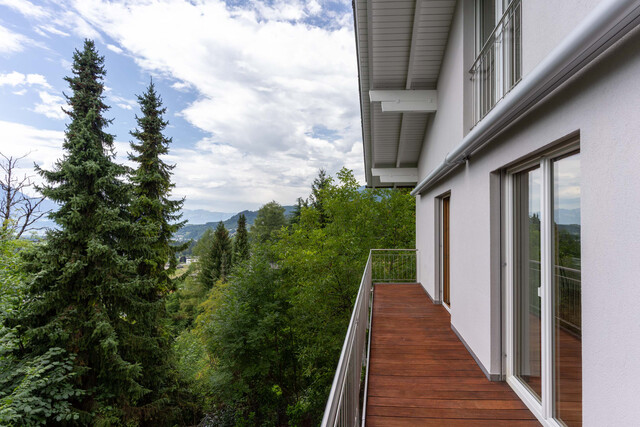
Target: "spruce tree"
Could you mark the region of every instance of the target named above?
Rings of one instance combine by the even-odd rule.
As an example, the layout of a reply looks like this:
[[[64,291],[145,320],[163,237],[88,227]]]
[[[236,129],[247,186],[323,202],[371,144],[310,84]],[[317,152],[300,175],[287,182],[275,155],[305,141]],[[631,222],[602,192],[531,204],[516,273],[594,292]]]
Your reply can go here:
[[[141,283],[136,273],[136,265],[126,255],[139,231],[129,217],[130,186],[124,183],[125,167],[114,163],[113,136],[104,131],[111,121],[103,116],[109,107],[104,102],[104,58],[99,55],[92,41],[86,40],[82,51],[76,50],[73,56],[72,76],[65,78],[71,90],[66,111],[71,120],[67,127],[63,145],[64,155],[51,170],[37,169],[46,183],[39,189],[43,195],[59,204],[60,208],[50,216],[59,227],[48,232],[46,241],[26,256],[26,268],[32,275],[26,291],[27,307],[12,319],[22,337],[22,348],[15,350],[25,356],[43,354],[51,348],[61,348],[76,355],[77,386],[86,392],[72,401],[83,423],[117,422],[125,416],[119,408],[130,406],[146,392],[140,383],[141,369],[136,363],[123,357],[122,348],[131,341],[130,326],[138,311],[145,308],[138,298]]]
[[[289,223],[292,225],[295,224],[299,224],[302,214],[303,207],[304,208],[308,207],[308,202],[303,199],[304,198],[298,197],[296,203],[289,219]]]
[[[249,257],[249,247],[248,234],[246,226],[246,218],[244,214],[240,214],[237,222],[237,226],[236,233],[234,237],[233,245],[233,249],[232,264],[235,265],[248,259]]]
[[[186,248],[186,244],[176,245],[172,244],[172,237],[187,221],[177,222],[182,216],[180,212],[184,200],[169,200],[170,192],[176,186],[171,181],[172,169],[176,166],[166,164],[160,157],[168,153],[172,139],[164,136],[163,132],[168,124],[163,117],[167,110],[162,105],[162,101],[156,90],[152,80],[145,93],[137,97],[143,116],[135,116],[139,127],[130,133],[140,142],[130,144],[136,154],[130,154],[129,159],[138,164],[131,177],[134,188],[134,197],[131,208],[134,221],[139,222],[152,232],[151,239],[145,246],[145,256],[138,266],[139,275],[154,277],[155,288],[149,291],[156,295],[161,295],[174,288],[171,277],[175,271],[176,254]],[[168,262],[169,267],[165,268]]]
[[[332,182],[331,176],[327,176],[325,169],[320,169],[318,175],[314,180],[312,186],[312,193],[310,197],[309,205],[313,208],[316,209],[319,214],[320,225],[324,227],[328,220],[325,210],[324,201],[325,197],[324,191]]]
[[[218,279],[225,279],[231,267],[232,245],[228,232],[222,221],[220,221],[214,233],[213,241],[211,246],[200,262],[201,268],[199,277],[200,282],[208,288],[212,288]]]
[[[146,407],[141,411],[132,410],[138,418],[147,419],[160,416],[156,413],[164,406],[164,398],[170,391],[172,368],[169,363],[171,348],[167,333],[164,327],[166,316],[164,298],[174,287],[172,276],[175,272],[177,252],[185,249],[187,244],[173,245],[171,241],[173,235],[185,222],[178,222],[183,200],[170,200],[169,196],[174,185],[171,181],[173,165],[166,164],[160,157],[168,153],[171,139],[164,136],[163,132],[168,123],[163,117],[166,111],[152,81],[151,81],[144,94],[137,97],[143,117],[136,116],[138,128],[129,133],[139,142],[130,144],[134,152],[128,158],[138,165],[130,177],[133,187],[133,198],[130,209],[133,221],[147,233],[132,250],[131,255],[137,262],[137,272],[143,283],[138,296],[141,304],[146,306],[146,310],[139,312],[131,328],[138,344],[127,347],[127,356],[141,365],[144,374],[140,383],[150,391],[137,405]]]

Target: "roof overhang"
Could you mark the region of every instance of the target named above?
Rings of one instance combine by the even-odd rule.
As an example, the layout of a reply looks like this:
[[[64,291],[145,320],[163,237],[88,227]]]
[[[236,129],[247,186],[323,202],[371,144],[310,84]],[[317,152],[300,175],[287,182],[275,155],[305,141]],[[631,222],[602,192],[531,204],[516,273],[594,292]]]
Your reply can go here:
[[[354,11],[358,62],[365,170],[367,186],[376,187],[413,186],[417,181],[417,165],[425,135],[429,115],[437,111],[437,81],[456,3],[456,0],[354,0]]]

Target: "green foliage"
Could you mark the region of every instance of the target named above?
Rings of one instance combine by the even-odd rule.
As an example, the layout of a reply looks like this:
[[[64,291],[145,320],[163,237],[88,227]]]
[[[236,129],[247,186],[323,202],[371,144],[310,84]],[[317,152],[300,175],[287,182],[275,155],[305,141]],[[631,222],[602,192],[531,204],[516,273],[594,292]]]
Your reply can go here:
[[[136,249],[136,254],[141,260],[137,269],[141,276],[152,277],[154,289],[150,289],[148,293],[161,294],[173,288],[171,276],[175,273],[175,254],[184,249],[187,245],[171,245],[171,239],[174,233],[178,231],[185,222],[177,222],[182,215],[180,213],[184,200],[169,200],[170,192],[175,186],[171,181],[171,172],[175,165],[167,165],[160,157],[169,153],[168,147],[172,140],[164,136],[162,132],[169,123],[162,118],[166,111],[162,106],[162,102],[152,81],[144,94],[137,98],[144,116],[136,118],[139,128],[130,133],[140,142],[130,144],[136,155],[130,154],[129,159],[138,165],[131,175],[133,186],[133,198],[130,209],[134,221],[146,229],[148,236]],[[164,268],[169,262],[169,269]]]
[[[244,215],[240,214],[238,218],[236,233],[234,237],[233,244],[233,251],[232,262],[234,265],[245,261],[249,258],[250,253],[249,246],[248,234],[246,226],[246,219]]]
[[[59,348],[50,348],[43,355],[30,356],[19,358],[15,353],[21,346],[21,338],[16,329],[4,326],[4,321],[20,312],[25,301],[25,291],[23,263],[18,253],[31,245],[28,241],[14,239],[9,232],[0,232],[0,425],[14,426],[31,425],[44,425],[48,420],[67,421],[77,420],[79,416],[73,409],[69,402],[70,398],[79,397],[82,392],[73,385],[77,373],[74,369],[73,360],[75,356]]]
[[[3,353],[17,343],[11,342],[16,338],[5,335],[0,342],[3,349],[0,353],[0,424],[9,426],[44,425],[53,421],[60,423],[64,420],[68,423],[79,420],[80,414],[71,406],[70,399],[82,397],[84,392],[75,387],[74,380],[77,375],[77,371],[74,366],[74,357],[61,348],[53,347],[42,355],[19,360]]]
[[[273,268],[263,254],[256,254],[251,258],[249,265],[239,268],[225,287],[217,287],[203,305],[204,311],[196,320],[193,333],[201,339],[213,361],[213,369],[209,370],[207,382],[220,408],[234,407],[236,421],[254,418],[256,425],[282,425],[286,415],[287,404],[295,394],[295,359],[293,335],[288,333],[290,322],[285,288],[280,279],[278,270]]]
[[[191,381],[193,389],[200,394],[207,413],[202,425],[230,426],[285,425],[311,425],[319,423],[333,377],[365,262],[371,248],[414,248],[415,201],[405,190],[361,190],[351,171],[344,169],[338,173],[336,181],[325,175],[323,186],[315,186],[313,199],[322,202],[322,212],[312,205],[300,204],[299,220],[284,228],[280,220],[268,228],[253,230],[254,244],[249,261],[235,266],[227,283],[219,282],[210,290],[191,329],[182,333],[176,344],[180,360],[180,371]],[[278,205],[273,202],[260,209],[265,218],[278,216]]]
[[[284,214],[285,210],[280,204],[274,201],[271,201],[260,208],[251,230],[251,238],[254,243],[259,244],[265,243],[273,239],[276,232],[286,225],[287,222]]]
[[[227,230],[221,221],[213,234],[213,240],[209,249],[201,258],[199,262],[200,266],[199,280],[206,288],[210,289],[218,279],[225,279],[231,269],[232,249],[232,243]]]
[[[71,90],[68,114],[71,119],[63,146],[65,154],[50,171],[38,169],[47,184],[39,190],[43,195],[61,206],[51,217],[60,228],[49,232],[45,243],[25,252],[25,271],[29,274],[23,298],[29,302],[19,311],[9,315],[4,324],[15,329],[21,345],[11,350],[11,357],[34,361],[32,366],[40,366],[35,361],[57,347],[76,357],[73,361],[77,375],[73,384],[83,391],[68,400],[79,415],[99,421],[104,408],[116,406],[119,416],[125,417],[124,408],[134,405],[147,391],[140,383],[141,369],[139,364],[122,356],[139,343],[132,328],[134,318],[148,308],[138,300],[144,283],[136,274],[136,264],[125,255],[144,238],[144,231],[131,222],[128,209],[131,187],[123,182],[126,168],[113,162],[113,136],[103,131],[110,122],[102,116],[108,108],[103,101],[103,57],[99,56],[92,41],[86,40],[82,51],[74,52],[72,76],[66,78]]]
[[[160,156],[168,154],[171,140],[162,134],[168,123],[163,118],[165,109],[152,81],[143,95],[137,97],[143,116],[136,116],[138,128],[130,133],[139,143],[130,143],[135,155],[130,154],[129,159],[138,165],[131,175],[133,187],[132,198],[129,208],[133,222],[145,233],[143,237],[136,240],[128,255],[137,262],[137,274],[142,284],[137,289],[137,307],[127,312],[128,328],[128,345],[123,346],[123,357],[136,363],[144,373],[139,381],[146,394],[129,405],[127,418],[134,422],[170,423],[169,402],[175,398],[175,387],[176,379],[172,361],[170,336],[166,326],[165,296],[175,288],[173,277],[177,263],[176,253],[186,248],[187,244],[173,245],[171,241],[173,235],[185,222],[178,222],[183,200],[170,200],[169,196],[174,185],[171,180],[173,166],[167,165]]]
[[[190,327],[193,321],[200,312],[200,304],[206,299],[209,288],[204,285],[198,278],[194,277],[194,263],[191,266],[182,282],[179,286],[176,292],[169,295],[167,299],[167,310],[171,320],[171,324],[175,335],[179,334],[186,328]]]
[[[302,212],[303,207],[308,207],[308,202],[303,199],[299,196],[296,201],[296,204],[289,218],[289,224],[291,225],[300,223],[300,219]]]
[[[317,213],[320,224],[323,225],[327,222],[327,217],[324,205],[324,201],[326,194],[325,190],[332,184],[332,178],[327,175],[325,169],[320,169],[318,175],[313,181],[311,194],[310,194],[308,203]]]
[[[193,256],[202,257],[206,254],[213,244],[214,235],[214,231],[212,228],[208,228],[194,246],[192,252]]]

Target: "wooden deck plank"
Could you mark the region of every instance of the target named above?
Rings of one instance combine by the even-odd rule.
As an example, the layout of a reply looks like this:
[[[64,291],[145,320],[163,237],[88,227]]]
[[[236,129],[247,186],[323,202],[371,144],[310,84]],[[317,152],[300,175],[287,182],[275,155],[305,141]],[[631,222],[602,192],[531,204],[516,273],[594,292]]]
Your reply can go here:
[[[443,307],[432,303],[419,284],[379,284],[375,285],[366,425],[371,426],[515,426],[539,426],[539,423],[505,382],[489,382],[467,350],[451,329],[449,314]]]

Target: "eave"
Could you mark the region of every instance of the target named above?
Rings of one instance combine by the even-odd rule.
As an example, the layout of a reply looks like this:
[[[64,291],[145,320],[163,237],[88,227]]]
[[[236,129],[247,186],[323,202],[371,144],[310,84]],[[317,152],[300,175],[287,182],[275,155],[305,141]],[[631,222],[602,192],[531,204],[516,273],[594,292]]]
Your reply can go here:
[[[368,187],[414,186],[413,173],[398,171],[405,168],[416,169],[424,139],[429,115],[437,111],[437,95],[435,91],[456,2],[452,0],[435,1],[429,0],[355,0],[354,12],[358,58],[359,82],[366,182]],[[395,181],[387,182],[381,181],[380,177],[387,178],[397,176],[404,180],[411,176],[412,182]],[[373,170],[388,169],[393,170],[375,174]]]

